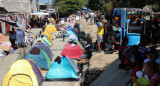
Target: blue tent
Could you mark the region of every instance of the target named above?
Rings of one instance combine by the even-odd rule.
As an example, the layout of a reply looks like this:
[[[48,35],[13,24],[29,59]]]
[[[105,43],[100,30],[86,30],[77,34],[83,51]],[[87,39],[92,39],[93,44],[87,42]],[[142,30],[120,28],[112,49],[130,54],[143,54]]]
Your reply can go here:
[[[65,28],[70,30],[75,34],[76,34],[75,30],[71,27],[69,27]]]
[[[79,80],[79,78],[77,74],[79,71],[78,67],[76,65],[72,60],[67,57],[58,56],[52,64],[49,70],[46,75],[46,80],[71,80],[69,79],[74,80]]]
[[[51,61],[53,57],[53,55],[50,49],[47,45],[42,42],[39,42],[35,43],[32,47],[32,48],[37,47],[43,50],[50,58]]]
[[[42,50],[36,47],[35,47],[30,50],[29,51],[25,57],[25,59],[31,59],[35,62],[38,67],[39,65],[39,68],[46,70],[48,70],[50,68],[50,64],[51,65],[49,56]]]

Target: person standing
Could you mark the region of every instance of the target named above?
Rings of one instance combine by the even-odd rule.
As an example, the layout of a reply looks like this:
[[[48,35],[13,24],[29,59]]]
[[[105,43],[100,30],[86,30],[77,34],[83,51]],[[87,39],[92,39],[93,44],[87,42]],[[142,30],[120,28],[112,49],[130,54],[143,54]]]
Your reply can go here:
[[[10,36],[9,35],[9,39],[11,43],[13,48],[15,49],[16,45],[15,47],[16,35],[16,30],[15,32],[14,28],[11,29],[13,30],[9,32]]]
[[[102,21],[103,18],[101,17],[99,17],[99,19],[97,23],[97,51],[100,52],[100,48],[101,44],[103,41],[104,27],[104,23]]]
[[[63,42],[65,42],[65,39],[67,32],[64,28],[62,32],[63,36]]]

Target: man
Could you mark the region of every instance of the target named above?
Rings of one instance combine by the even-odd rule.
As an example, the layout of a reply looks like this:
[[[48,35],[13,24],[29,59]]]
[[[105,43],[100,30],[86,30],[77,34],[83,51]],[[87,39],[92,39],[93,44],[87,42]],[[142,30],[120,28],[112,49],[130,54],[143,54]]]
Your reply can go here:
[[[62,32],[63,36],[63,42],[65,42],[65,38],[67,34],[67,32],[64,28]]]
[[[103,39],[104,29],[104,23],[102,21],[103,18],[101,17],[99,17],[99,19],[97,23],[97,51],[100,52],[100,45],[102,41],[103,43]]]

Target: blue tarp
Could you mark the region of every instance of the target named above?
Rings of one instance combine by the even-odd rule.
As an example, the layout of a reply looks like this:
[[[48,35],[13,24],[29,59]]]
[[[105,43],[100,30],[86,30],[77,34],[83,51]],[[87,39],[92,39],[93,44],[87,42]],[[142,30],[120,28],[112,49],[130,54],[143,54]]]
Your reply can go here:
[[[74,64],[72,60],[67,57],[59,57],[60,63],[59,63],[55,60],[52,64],[49,70],[46,75],[46,79],[49,80],[64,79],[76,79],[76,80],[80,78],[78,77],[77,72],[80,71],[76,69],[78,69],[76,65]]]
[[[24,37],[25,35],[23,30],[21,29],[17,29],[16,32],[16,38],[17,44],[25,43],[24,42]]]

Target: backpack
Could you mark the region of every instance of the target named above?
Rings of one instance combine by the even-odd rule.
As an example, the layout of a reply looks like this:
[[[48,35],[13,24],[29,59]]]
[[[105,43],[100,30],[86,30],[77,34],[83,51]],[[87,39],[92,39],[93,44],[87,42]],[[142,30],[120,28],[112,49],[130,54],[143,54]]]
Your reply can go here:
[[[0,58],[4,58],[6,55],[6,54],[1,48],[0,50]]]

